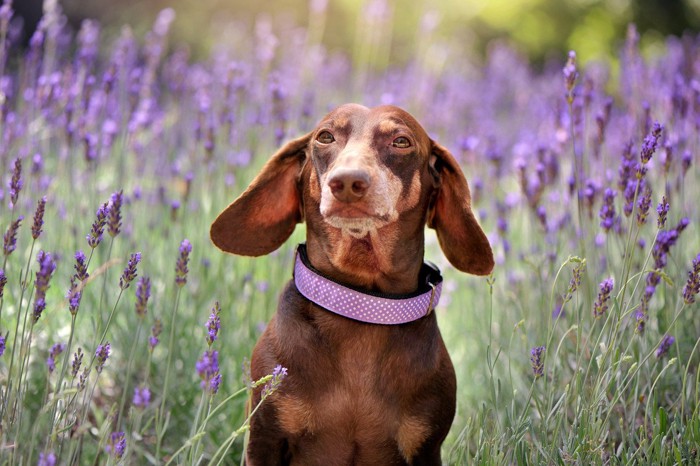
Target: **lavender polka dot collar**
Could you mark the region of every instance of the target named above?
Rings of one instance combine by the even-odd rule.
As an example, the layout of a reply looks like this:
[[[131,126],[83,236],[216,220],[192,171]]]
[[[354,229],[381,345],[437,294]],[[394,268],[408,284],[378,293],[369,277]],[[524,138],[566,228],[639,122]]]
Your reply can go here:
[[[359,290],[338,283],[315,270],[308,260],[305,244],[300,244],[297,249],[294,271],[294,281],[299,292],[305,297],[319,306],[342,316],[362,322],[387,325],[408,323],[429,315],[438,304],[442,288],[442,277],[436,266],[426,262],[421,269],[420,280],[421,285],[416,292],[402,295],[392,295]]]

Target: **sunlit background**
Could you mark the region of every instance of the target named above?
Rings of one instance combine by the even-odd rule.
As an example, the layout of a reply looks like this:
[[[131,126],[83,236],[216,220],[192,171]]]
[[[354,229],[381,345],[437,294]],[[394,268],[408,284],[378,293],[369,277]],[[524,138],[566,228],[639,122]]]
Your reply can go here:
[[[582,63],[614,57],[630,23],[636,24],[641,36],[640,44],[645,53],[654,53],[665,35],[683,36],[687,31],[697,31],[700,26],[700,0],[442,0],[436,1],[388,0],[277,0],[262,2],[243,0],[61,0],[60,4],[76,31],[84,18],[98,19],[107,35],[116,34],[125,23],[131,26],[137,36],[150,27],[157,11],[170,6],[178,14],[172,29],[173,44],[186,45],[194,57],[207,55],[218,46],[226,46],[228,41],[236,39],[231,30],[254,32],[256,23],[269,20],[280,39],[284,41],[284,32],[297,27],[308,27],[331,52],[352,50],[364,32],[377,35],[388,44],[375,59],[379,63],[403,63],[428,33],[433,44],[448,39],[463,44],[463,53],[478,60],[495,40],[506,41],[514,45],[536,65],[545,63],[552,57],[559,59],[569,50],[576,50]],[[41,15],[42,0],[14,0],[14,7],[25,19],[25,29],[31,31]],[[365,30],[362,25],[377,26]]]

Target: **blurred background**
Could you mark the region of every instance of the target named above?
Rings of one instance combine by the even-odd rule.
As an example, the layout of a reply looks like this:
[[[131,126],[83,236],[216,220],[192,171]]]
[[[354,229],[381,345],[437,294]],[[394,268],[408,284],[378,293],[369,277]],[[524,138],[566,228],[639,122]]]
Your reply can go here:
[[[387,45],[377,63],[403,64],[427,33],[435,44],[442,38],[463,42],[464,53],[478,60],[495,40],[507,42],[514,46],[536,66],[544,64],[552,57],[562,60],[568,50],[576,50],[580,62],[613,58],[625,36],[628,24],[635,23],[640,34],[640,47],[647,53],[653,53],[667,34],[679,36],[700,29],[700,0],[437,0],[274,0],[262,2],[238,0],[59,0],[60,4],[72,27],[77,31],[82,19],[95,18],[102,24],[104,36],[116,35],[124,24],[128,24],[139,37],[150,28],[158,11],[171,6],[176,13],[171,44],[186,45],[194,59],[205,57],[226,39],[231,28],[253,32],[261,18],[270,23],[280,39],[284,41],[283,31],[301,27],[308,28],[330,52],[350,52],[359,41],[358,34],[377,34]],[[43,0],[12,0],[14,9],[25,20],[25,42],[41,17]],[[368,29],[361,26],[374,23],[376,27]]]

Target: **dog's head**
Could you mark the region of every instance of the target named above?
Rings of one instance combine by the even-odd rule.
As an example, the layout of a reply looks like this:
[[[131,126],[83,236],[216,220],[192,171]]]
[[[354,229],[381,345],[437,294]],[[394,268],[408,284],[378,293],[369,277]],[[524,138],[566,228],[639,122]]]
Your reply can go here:
[[[494,266],[491,248],[471,209],[469,188],[460,167],[450,152],[432,140],[418,122],[407,112],[394,106],[366,107],[349,103],[330,112],[311,133],[288,143],[273,155],[243,194],[225,209],[211,226],[211,238],[216,246],[230,253],[253,256],[264,255],[278,248],[292,233],[296,224],[307,219],[307,236],[316,241],[323,240],[325,246],[356,241],[392,241],[395,248],[412,247],[408,238],[418,238],[422,260],[423,229],[426,224],[436,230],[440,245],[449,261],[459,270],[479,275],[489,274]]]

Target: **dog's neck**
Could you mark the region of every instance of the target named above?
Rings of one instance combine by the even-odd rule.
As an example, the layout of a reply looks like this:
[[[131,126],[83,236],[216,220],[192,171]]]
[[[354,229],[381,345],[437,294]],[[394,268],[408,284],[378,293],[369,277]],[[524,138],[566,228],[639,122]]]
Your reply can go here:
[[[369,290],[392,294],[410,293],[418,289],[418,278],[423,261],[424,245],[423,230],[409,235],[400,231],[397,224],[383,228],[360,239],[345,235],[336,230],[326,227],[323,235],[318,235],[312,230],[307,230],[308,257],[311,264],[326,276],[340,283]]]

